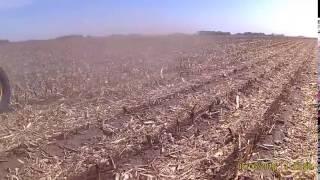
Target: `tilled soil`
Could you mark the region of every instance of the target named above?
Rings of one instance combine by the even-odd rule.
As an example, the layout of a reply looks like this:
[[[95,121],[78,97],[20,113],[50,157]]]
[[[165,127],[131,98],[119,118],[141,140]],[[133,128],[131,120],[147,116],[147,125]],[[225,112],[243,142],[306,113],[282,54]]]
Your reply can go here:
[[[28,66],[24,67],[30,71],[25,74],[19,71],[21,67],[17,64],[18,71],[11,76],[13,80],[19,76],[25,75],[24,79],[17,79],[14,83],[18,85],[14,86],[14,99],[17,104],[15,113],[10,114],[6,114],[2,117],[4,125],[1,131],[4,141],[1,145],[1,149],[10,149],[17,145],[17,139],[24,137],[28,141],[35,141],[31,138],[27,138],[30,133],[32,137],[37,136],[39,140],[51,136],[54,134],[60,134],[61,130],[68,131],[76,126],[82,126],[92,122],[97,118],[91,118],[97,114],[96,109],[107,118],[120,111],[126,106],[144,107],[149,106],[149,102],[155,99],[163,99],[171,93],[174,95],[182,91],[189,91],[199,83],[203,82],[203,78],[211,78],[210,74],[203,72],[210,69],[218,70],[217,64],[221,69],[221,66],[226,63],[242,61],[248,58],[254,58],[254,56],[244,56],[241,52],[252,50],[253,53],[258,49],[263,52],[263,47],[273,47],[267,53],[288,42],[287,40],[265,40],[255,39],[251,41],[247,39],[241,41],[237,44],[238,39],[235,39],[231,46],[226,41],[221,43],[224,48],[217,47],[219,40],[212,40],[208,54],[201,55],[185,54],[187,58],[180,60],[170,58],[172,64],[177,63],[187,65],[178,65],[179,69],[173,68],[174,72],[164,72],[164,78],[159,79],[153,78],[137,77],[133,74],[131,78],[132,84],[126,84],[127,79],[120,81],[115,87],[109,83],[100,84],[101,78],[109,77],[93,67],[97,72],[89,72],[87,76],[92,74],[96,75],[90,78],[96,80],[94,85],[85,79],[81,80],[86,72],[81,72],[82,65],[77,64],[79,72],[70,71],[79,77],[69,79],[69,74],[62,72],[56,80],[61,82],[58,84],[50,84],[54,75],[46,71],[42,72],[36,72],[36,77],[40,76],[44,78],[39,83],[45,84],[46,93],[44,99],[39,91],[44,90],[40,88],[31,94],[38,94],[38,100],[30,97],[31,90],[27,88],[35,85],[40,80],[36,79],[28,84],[24,91],[21,91],[20,85],[27,82],[20,83],[34,72]],[[58,51],[54,57],[59,57],[66,52],[58,52],[60,45],[69,44],[65,41],[53,47],[49,46],[52,42],[48,43],[47,48],[49,48],[33,54],[37,59],[31,56],[36,61],[47,53],[49,58],[53,57],[52,52],[46,52],[50,49]],[[206,64],[193,67],[184,67],[191,66],[189,62],[197,63],[200,58],[207,58]],[[65,89],[73,91],[78,88],[78,93],[59,92],[59,89]],[[15,45],[2,48],[13,54]],[[78,56],[82,53],[72,49],[69,56]],[[223,49],[228,50],[229,45],[232,53],[224,55],[220,53]],[[95,59],[100,59],[101,51],[88,66],[97,64]],[[57,64],[57,67],[46,67],[50,70],[60,70],[62,64]],[[24,49],[23,54],[27,52],[28,48],[38,45],[31,44]],[[220,63],[209,63],[214,60],[220,61],[220,58],[226,59]],[[111,70],[115,72],[113,76],[117,77],[118,66]],[[68,57],[63,62],[68,68]],[[16,54],[11,55],[13,59],[17,59],[17,51]],[[7,64],[11,65],[16,63],[8,60]],[[82,81],[80,87],[77,86],[78,81]],[[161,69],[153,74],[159,75]],[[149,87],[155,81],[157,85]],[[203,51],[203,47],[199,46],[199,50]],[[53,58],[51,61],[61,62]],[[52,85],[56,85],[51,93]],[[73,86],[71,90],[66,86]],[[51,113],[55,116],[46,116]],[[40,66],[39,69],[47,69]],[[190,78],[193,74],[196,78]],[[93,89],[87,88],[91,85]],[[105,63],[110,63],[107,59]],[[118,95],[122,96],[115,99]],[[37,126],[31,126],[36,123]],[[248,43],[242,41],[250,41]],[[185,74],[187,70],[188,75]]]
[[[263,136],[254,151],[249,161],[254,163],[261,162],[268,164],[273,163],[277,169],[273,170],[268,169],[268,170],[263,169],[256,171],[249,169],[240,172],[242,177],[250,177],[253,179],[272,179],[276,178],[299,179],[316,179],[317,160],[317,141],[316,137],[317,133],[317,125],[316,121],[317,117],[315,107],[317,104],[315,97],[317,93],[317,86],[314,82],[317,78],[317,70],[316,61],[312,61],[311,63],[306,64],[300,71],[295,80],[290,88],[287,88],[285,96],[282,101],[277,113],[268,132]],[[316,58],[313,53],[310,58]]]
[[[203,55],[184,58],[183,62],[189,62],[186,67],[193,66],[186,76],[174,71],[162,86],[140,96],[136,92],[117,103],[110,103],[98,98],[79,102],[66,99],[52,104],[44,110],[45,105],[36,106],[41,118],[24,126],[27,132],[2,137],[8,144],[1,155],[0,170],[4,177],[15,177],[25,179],[61,179],[65,178],[70,179],[227,179],[239,177],[257,177],[257,173],[239,171],[239,164],[252,160],[268,159],[272,161],[278,156],[259,150],[260,145],[267,150],[280,144],[283,148],[293,146],[289,143],[290,135],[284,143],[283,126],[287,120],[279,120],[279,117],[292,115],[304,118],[308,128],[314,127],[312,118],[313,110],[310,104],[312,97],[312,88],[305,82],[316,83],[315,72],[307,72],[316,61],[315,52],[316,40],[295,38],[253,39],[240,40],[235,38],[225,40],[225,46],[231,46],[230,53],[223,53],[224,46],[210,48],[210,41],[195,41],[202,44],[198,51],[204,51]],[[266,173],[265,177],[283,177],[279,169],[279,173]],[[17,110],[21,115],[26,111],[36,111],[28,106]],[[55,119],[62,119],[55,123],[44,119],[48,114]],[[265,143],[270,133],[276,145]],[[70,128],[58,128],[68,123],[78,127]],[[52,128],[52,130],[42,133],[40,126]],[[66,112],[62,115],[51,109],[55,108]],[[6,119],[19,118],[19,115],[9,115]],[[310,153],[316,141],[310,140]],[[22,137],[30,140],[17,144]],[[62,120],[65,117],[73,117],[71,121]],[[301,130],[304,123],[294,126]],[[293,142],[299,143],[299,138],[294,138]],[[315,162],[314,154],[309,160]],[[164,76],[161,68],[159,76]],[[39,126],[37,130],[29,126]],[[204,59],[197,65],[198,59]],[[298,106],[300,110],[291,110]],[[234,41],[235,47],[229,45]],[[304,155],[302,151],[295,154]],[[317,135],[310,133],[312,137]]]

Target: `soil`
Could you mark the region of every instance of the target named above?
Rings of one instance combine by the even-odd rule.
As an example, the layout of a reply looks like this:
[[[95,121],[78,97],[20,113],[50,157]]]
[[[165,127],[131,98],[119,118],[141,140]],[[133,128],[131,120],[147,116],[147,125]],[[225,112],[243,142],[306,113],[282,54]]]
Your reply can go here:
[[[65,39],[11,43],[0,46],[0,58],[8,72],[14,88],[13,112],[1,114],[0,142],[0,178],[37,179],[70,179],[74,180],[115,179],[256,179],[292,178],[301,177],[315,179],[316,170],[302,171],[283,169],[284,164],[307,161],[315,165],[317,144],[316,125],[316,39],[285,37],[239,37],[231,36],[215,37],[183,36],[86,38],[77,37]],[[241,164],[261,161],[279,163],[276,171],[239,170]]]

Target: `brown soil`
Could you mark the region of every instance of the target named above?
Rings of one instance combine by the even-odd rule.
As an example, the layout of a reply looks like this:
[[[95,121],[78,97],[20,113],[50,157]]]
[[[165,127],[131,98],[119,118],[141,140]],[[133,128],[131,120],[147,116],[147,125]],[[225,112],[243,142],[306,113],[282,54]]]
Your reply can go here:
[[[42,179],[46,178],[57,179],[179,179],[225,179],[247,177],[261,177],[260,174],[240,171],[237,166],[248,161],[267,159],[272,161],[280,155],[275,156],[263,144],[275,146],[280,144],[282,148],[296,148],[297,144],[305,142],[301,134],[290,141],[291,136],[286,137],[289,128],[305,129],[303,122],[294,127],[290,122],[294,122],[301,118],[311,127],[313,109],[308,107],[313,92],[308,84],[316,82],[314,72],[307,72],[315,63],[315,53],[316,39],[280,38],[200,37],[194,36],[168,37],[139,37],[79,38],[9,44],[0,46],[0,59],[8,69],[14,85],[14,112],[0,115],[3,126],[0,130],[0,170],[1,178]],[[264,172],[263,177],[276,177],[275,173]],[[317,143],[311,139],[309,153],[313,152],[313,145]],[[295,155],[304,155],[303,151],[297,151]],[[282,177],[283,173],[280,169],[277,177]],[[307,174],[314,177],[315,171]],[[316,162],[313,156],[308,159]],[[235,102],[239,98],[239,105]],[[298,142],[292,145],[291,141]]]

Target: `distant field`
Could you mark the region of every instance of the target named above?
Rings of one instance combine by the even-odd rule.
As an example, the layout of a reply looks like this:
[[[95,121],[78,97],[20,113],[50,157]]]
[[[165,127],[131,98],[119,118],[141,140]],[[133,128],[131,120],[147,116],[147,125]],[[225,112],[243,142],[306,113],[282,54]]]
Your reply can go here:
[[[9,75],[13,90],[12,112],[0,115],[0,178],[37,179],[106,179],[228,179],[232,177],[250,177],[254,179],[261,177],[296,177],[315,178],[315,171],[306,171],[300,174],[279,167],[277,173],[239,171],[238,164],[266,159],[282,164],[282,158],[289,158],[290,162],[307,160],[316,163],[317,134],[315,101],[317,76],[316,39],[284,37],[193,36],[185,35],[174,35],[170,36],[120,36],[101,38],[88,38],[74,37],[43,41],[34,41],[0,44],[0,62]]]

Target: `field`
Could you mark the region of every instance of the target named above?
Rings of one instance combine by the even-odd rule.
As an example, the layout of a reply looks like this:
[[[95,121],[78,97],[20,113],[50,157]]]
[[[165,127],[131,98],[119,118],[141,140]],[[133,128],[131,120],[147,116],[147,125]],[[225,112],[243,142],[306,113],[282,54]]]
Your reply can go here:
[[[0,115],[0,179],[69,179],[73,180],[116,179],[226,179],[235,178],[244,179],[298,177],[316,179],[316,171],[312,168],[302,171],[290,167],[296,162],[309,162],[315,165],[317,153],[316,96],[317,92],[316,39],[288,37],[197,36],[193,35],[169,35],[167,36],[145,36],[74,37],[51,40],[0,44],[0,62],[9,75],[13,90],[12,111]],[[239,169],[240,165],[250,162],[270,162],[278,164],[274,171]]]

